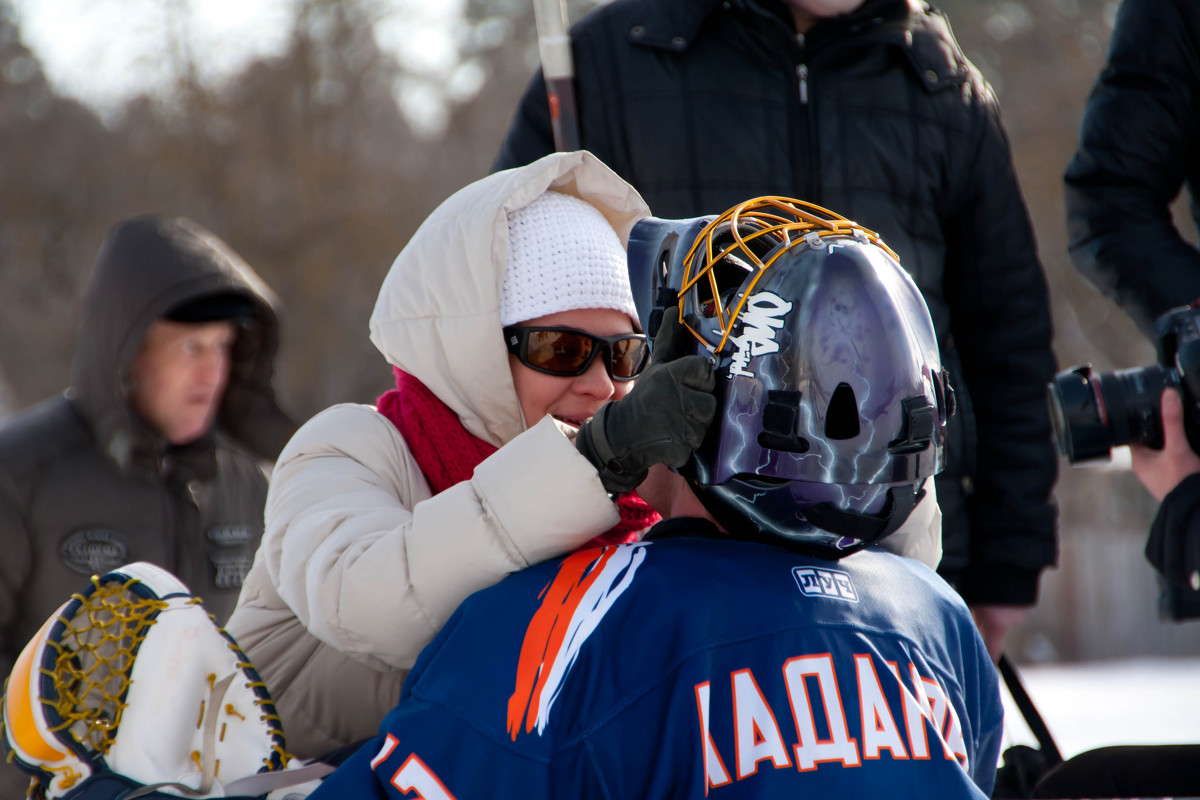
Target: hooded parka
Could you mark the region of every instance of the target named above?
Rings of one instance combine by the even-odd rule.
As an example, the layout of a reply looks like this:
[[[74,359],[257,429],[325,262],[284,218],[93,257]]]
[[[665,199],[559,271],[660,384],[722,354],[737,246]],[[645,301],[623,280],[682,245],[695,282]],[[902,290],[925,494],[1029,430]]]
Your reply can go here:
[[[6,677],[13,659],[52,613],[94,575],[134,561],[148,561],[172,571],[197,594],[220,623],[230,614],[261,535],[269,463],[296,427],[278,407],[270,384],[278,341],[277,299],[252,269],[215,236],[189,220],[147,216],[130,219],[116,227],[97,257],[87,293],[70,389],[6,421],[0,429],[0,669]],[[191,444],[175,447],[136,414],[129,402],[130,370],[149,326],[173,308],[205,296],[232,292],[252,301],[253,318],[238,327],[229,379],[213,431]]]
[[[591,12],[571,29],[581,144],[636,187],[659,218],[682,218],[718,214],[753,196],[782,195],[817,203],[880,233],[921,289],[935,324],[943,361],[958,391],[958,412],[952,422],[947,467],[936,481],[945,524],[943,570],[971,603],[1033,604],[1040,570],[1056,561],[1056,514],[1050,498],[1057,468],[1044,389],[1055,370],[1047,289],[993,93],[956,44],[944,15],[919,0],[867,0],[851,14],[819,21],[799,36],[781,0],[616,0]],[[498,170],[526,163],[553,149],[545,83],[539,71],[528,86],[495,165]]]
[[[312,757],[373,735],[385,714],[394,706],[408,668],[464,598],[515,571],[577,547],[614,526],[620,517],[595,470],[552,417],[523,421],[500,325],[500,296],[508,250],[507,215],[551,189],[585,199],[604,215],[625,245],[632,225],[649,213],[636,192],[590,155],[580,153],[547,159],[525,168],[492,176],[455,193],[432,213],[398,256],[382,286],[370,323],[370,338],[389,363],[416,377],[452,410],[470,433],[500,449],[477,466],[472,478],[434,495],[397,427],[370,405],[340,404],[306,422],[283,451],[274,471],[266,512],[266,533],[229,628],[271,689],[293,754]]]

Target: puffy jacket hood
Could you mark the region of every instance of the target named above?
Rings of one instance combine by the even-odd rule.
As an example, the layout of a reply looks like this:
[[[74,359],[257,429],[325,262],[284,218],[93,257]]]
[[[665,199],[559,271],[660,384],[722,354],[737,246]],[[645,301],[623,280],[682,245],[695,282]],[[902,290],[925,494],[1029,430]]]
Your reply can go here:
[[[512,380],[500,322],[500,295],[508,252],[507,213],[526,206],[549,189],[578,197],[597,208],[615,230],[623,246],[627,246],[630,229],[650,211],[636,191],[590,153],[582,152],[551,154],[527,166],[495,173],[458,191],[431,213],[396,259],[384,281],[370,323],[371,339],[389,363],[415,376],[454,411],[470,433],[500,447],[525,429]]]
[[[166,448],[168,443],[137,416],[128,403],[128,374],[149,326],[176,305],[214,293],[237,292],[254,302],[254,319],[239,332],[233,363],[217,424],[259,457],[273,459],[295,427],[277,406],[269,384],[278,343],[277,299],[257,274],[218,237],[188,219],[141,216],[124,221],[113,230],[97,257],[84,300],[84,318],[72,371],[72,400],[92,427],[101,446],[124,468]]]

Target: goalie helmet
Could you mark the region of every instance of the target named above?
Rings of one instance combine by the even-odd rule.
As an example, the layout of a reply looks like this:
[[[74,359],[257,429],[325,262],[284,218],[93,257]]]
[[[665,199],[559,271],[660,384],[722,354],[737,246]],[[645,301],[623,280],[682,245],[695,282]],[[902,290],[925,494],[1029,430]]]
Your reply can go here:
[[[34,778],[30,797],[94,800],[122,797],[262,797],[280,785],[293,785],[313,777],[289,770],[281,725],[264,684],[235,642],[215,624],[198,600],[171,574],[151,564],[135,563],[98,578],[59,609],[22,651],[8,680],[3,700],[4,744],[15,764]]]
[[[654,329],[657,313],[678,314],[690,345],[683,352],[707,354],[715,363],[719,407],[716,421],[682,473],[707,509],[735,536],[784,544],[824,558],[839,558],[882,540],[902,524],[922,496],[923,481],[940,470],[953,393],[941,364],[935,332],[922,296],[895,256],[873,232],[822,208],[787,198],[763,197],[742,204],[715,218],[674,221],[652,219],[639,222],[631,235],[629,254],[636,299]]]

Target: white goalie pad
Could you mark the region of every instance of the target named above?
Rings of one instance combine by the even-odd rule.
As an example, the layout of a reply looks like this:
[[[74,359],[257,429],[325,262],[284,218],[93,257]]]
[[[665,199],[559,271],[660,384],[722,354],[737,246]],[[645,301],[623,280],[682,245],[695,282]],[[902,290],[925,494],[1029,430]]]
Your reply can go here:
[[[164,569],[139,562],[94,579],[86,590],[73,596],[26,647],[15,665],[4,700],[5,740],[17,764],[37,778],[36,798],[100,798],[99,785],[115,776],[138,785],[127,797],[171,795],[200,798],[232,797],[230,783],[239,796],[264,796],[278,778],[245,782],[249,776],[285,771],[288,762],[283,733],[265,685],[231,637],[220,629],[187,587]]]

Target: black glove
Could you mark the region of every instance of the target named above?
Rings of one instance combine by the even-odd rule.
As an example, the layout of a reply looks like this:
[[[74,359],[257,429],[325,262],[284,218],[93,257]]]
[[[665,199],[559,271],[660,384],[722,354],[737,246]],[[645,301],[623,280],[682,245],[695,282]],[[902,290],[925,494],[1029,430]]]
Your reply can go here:
[[[695,355],[672,359],[681,337],[677,315],[669,312],[654,343],[655,363],[639,378],[630,393],[620,400],[605,404],[580,429],[576,441],[577,448],[596,468],[603,484],[610,493],[630,492],[643,481],[650,466],[661,463],[674,467],[683,466],[701,441],[716,412],[715,379],[711,363],[703,356]]]

